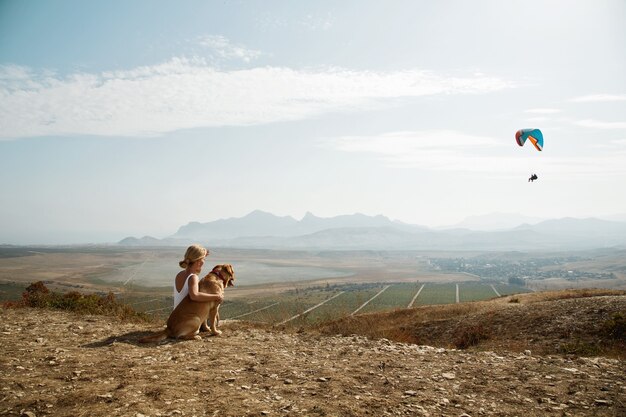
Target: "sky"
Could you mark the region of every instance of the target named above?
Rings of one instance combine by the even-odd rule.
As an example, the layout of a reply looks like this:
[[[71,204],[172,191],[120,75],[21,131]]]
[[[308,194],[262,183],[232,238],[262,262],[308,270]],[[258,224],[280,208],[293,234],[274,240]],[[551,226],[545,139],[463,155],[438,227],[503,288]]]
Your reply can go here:
[[[243,216],[256,209],[300,219],[308,212],[320,217],[360,213],[431,227],[453,225],[468,217],[497,213],[512,213],[540,218],[626,216],[626,3],[622,0],[556,0],[324,1],[299,2],[279,1],[70,1],[0,0],[0,244],[68,244],[116,242],[128,236],[168,237],[188,223]],[[544,151],[515,144],[515,132],[521,128],[540,128],[545,138]],[[527,182],[533,172],[539,180]]]

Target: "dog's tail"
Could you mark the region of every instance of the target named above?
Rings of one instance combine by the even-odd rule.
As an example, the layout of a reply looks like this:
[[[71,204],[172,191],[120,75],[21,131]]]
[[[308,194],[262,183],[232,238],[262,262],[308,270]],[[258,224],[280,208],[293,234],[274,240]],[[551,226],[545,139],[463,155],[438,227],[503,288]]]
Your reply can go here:
[[[165,329],[161,331],[149,336],[142,338],[137,341],[140,343],[154,343],[159,342],[166,339],[168,337],[167,333],[167,329]]]

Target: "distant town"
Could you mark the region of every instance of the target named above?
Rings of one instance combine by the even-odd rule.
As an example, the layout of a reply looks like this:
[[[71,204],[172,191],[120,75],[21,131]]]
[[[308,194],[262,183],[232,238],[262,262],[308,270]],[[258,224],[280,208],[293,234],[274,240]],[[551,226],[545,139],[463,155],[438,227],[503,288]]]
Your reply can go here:
[[[476,258],[429,258],[430,265],[436,270],[444,272],[459,272],[475,276],[485,280],[504,281],[516,285],[525,285],[528,280],[542,280],[552,278],[560,278],[570,281],[596,279],[617,279],[616,275],[612,272],[592,272],[558,267],[574,262],[591,260],[586,258],[574,256],[566,257],[540,258],[513,261],[500,259]]]

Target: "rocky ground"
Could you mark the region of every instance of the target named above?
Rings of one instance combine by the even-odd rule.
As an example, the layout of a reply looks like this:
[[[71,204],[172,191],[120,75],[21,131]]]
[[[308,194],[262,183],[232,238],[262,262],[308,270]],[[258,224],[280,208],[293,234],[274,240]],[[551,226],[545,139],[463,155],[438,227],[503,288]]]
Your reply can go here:
[[[626,366],[623,360],[603,358],[571,358],[560,356],[540,356],[530,351],[515,353],[480,351],[471,352],[369,339],[359,336],[322,336],[307,332],[295,333],[273,329],[255,328],[239,323],[223,323],[221,337],[203,336],[201,341],[167,342],[157,345],[139,345],[136,340],[156,328],[146,323],[122,323],[113,318],[98,316],[78,316],[71,313],[34,309],[0,309],[0,416],[291,416],[393,416],[626,416]]]

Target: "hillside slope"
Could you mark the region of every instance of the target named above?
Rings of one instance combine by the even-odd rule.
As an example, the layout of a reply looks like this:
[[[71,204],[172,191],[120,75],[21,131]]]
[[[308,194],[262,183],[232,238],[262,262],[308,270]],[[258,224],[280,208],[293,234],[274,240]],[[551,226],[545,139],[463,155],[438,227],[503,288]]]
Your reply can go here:
[[[604,358],[572,358],[513,353],[471,352],[392,342],[385,339],[371,340],[361,336],[325,336],[305,331],[294,334],[276,329],[251,327],[242,323],[224,323],[222,337],[203,337],[201,341],[169,342],[159,345],[139,345],[137,340],[155,327],[144,323],[124,323],[104,316],[78,316],[71,313],[26,308],[4,309],[0,310],[0,415],[19,416],[47,415],[64,416],[90,415],[151,416],[275,416],[282,415],[329,416],[400,415],[423,416],[617,416],[626,414],[625,366],[623,361]]]
[[[348,317],[322,324],[319,329],[322,334],[349,334],[354,332],[373,338],[382,337],[398,341],[442,347],[474,347],[482,350],[509,351],[521,353],[527,350],[540,354],[574,353],[588,356],[601,354],[626,358],[626,337],[623,333],[626,320],[626,292],[617,290],[567,290],[562,291],[521,294],[485,301],[405,309],[384,313],[365,314]]]

